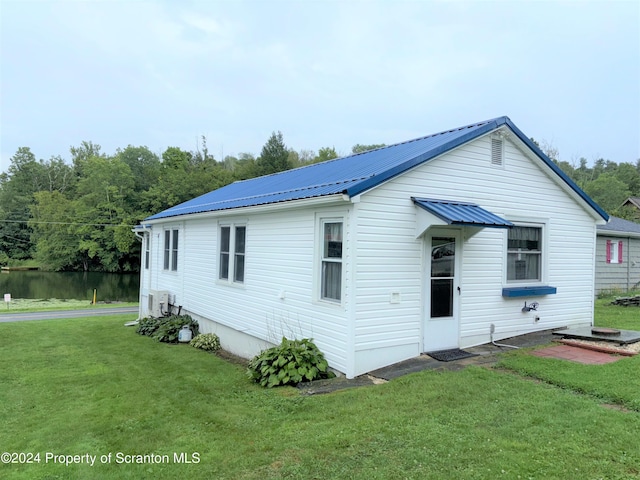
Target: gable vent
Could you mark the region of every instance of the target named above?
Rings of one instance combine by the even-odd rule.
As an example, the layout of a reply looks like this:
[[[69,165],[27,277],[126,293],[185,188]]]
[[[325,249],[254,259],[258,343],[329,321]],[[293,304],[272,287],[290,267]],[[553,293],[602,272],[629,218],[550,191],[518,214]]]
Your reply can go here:
[[[499,138],[491,138],[491,165],[502,166],[503,164],[503,140]]]

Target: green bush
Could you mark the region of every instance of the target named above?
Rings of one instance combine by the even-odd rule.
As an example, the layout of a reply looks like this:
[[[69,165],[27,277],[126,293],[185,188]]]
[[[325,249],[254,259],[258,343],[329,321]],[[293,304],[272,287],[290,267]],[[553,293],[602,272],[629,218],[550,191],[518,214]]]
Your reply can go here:
[[[199,335],[199,324],[188,315],[171,315],[173,316],[158,318],[147,318],[140,321],[136,332],[154,338],[158,341],[166,343],[178,343],[178,335],[183,326],[186,325],[190,328],[193,336]]]
[[[185,324],[190,328],[193,336],[199,335],[199,324],[188,315],[173,315],[167,318],[162,322],[153,336],[157,341],[167,343],[178,343],[179,332]]]
[[[190,345],[197,348],[212,352],[218,351],[221,347],[219,338],[216,334],[210,333],[200,334],[196,336],[191,340]]]
[[[322,378],[329,378],[328,364],[323,355],[311,339],[289,340],[283,337],[281,344],[263,351],[251,360],[246,375],[252,380],[268,388],[281,385],[295,385],[304,381],[310,381]]]
[[[153,336],[160,325],[160,322],[164,319],[160,318],[149,317],[140,320],[137,327],[136,332],[142,335],[149,336]]]

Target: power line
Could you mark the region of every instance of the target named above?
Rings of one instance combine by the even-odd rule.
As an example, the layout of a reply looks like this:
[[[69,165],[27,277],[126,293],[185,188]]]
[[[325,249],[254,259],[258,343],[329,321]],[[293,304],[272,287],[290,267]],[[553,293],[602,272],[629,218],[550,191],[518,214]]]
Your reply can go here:
[[[85,226],[93,226],[116,227],[128,227],[132,228],[136,225],[122,224],[116,224],[94,223],[65,222],[38,221],[32,220],[0,220],[0,223],[24,223],[41,224],[62,225]]]

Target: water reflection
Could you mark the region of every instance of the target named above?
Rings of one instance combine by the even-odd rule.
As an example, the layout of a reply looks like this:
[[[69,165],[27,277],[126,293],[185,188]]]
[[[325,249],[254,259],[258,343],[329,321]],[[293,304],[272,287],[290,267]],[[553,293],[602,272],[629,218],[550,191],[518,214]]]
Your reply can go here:
[[[0,275],[0,295],[10,293],[13,298],[48,299],[48,298],[90,300],[93,294],[93,290],[97,288],[97,297],[99,301],[138,301],[139,274],[121,274],[94,272],[75,272],[3,271]]]

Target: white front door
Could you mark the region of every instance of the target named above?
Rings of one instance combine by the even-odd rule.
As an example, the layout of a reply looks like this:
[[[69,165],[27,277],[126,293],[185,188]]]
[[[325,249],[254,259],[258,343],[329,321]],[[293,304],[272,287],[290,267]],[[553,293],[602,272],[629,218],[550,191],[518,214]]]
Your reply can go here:
[[[425,309],[424,317],[425,321],[423,343],[425,352],[442,350],[459,347],[458,297],[460,293],[459,281],[460,259],[460,249],[459,232],[455,230],[434,230],[426,235],[426,248]]]

